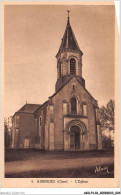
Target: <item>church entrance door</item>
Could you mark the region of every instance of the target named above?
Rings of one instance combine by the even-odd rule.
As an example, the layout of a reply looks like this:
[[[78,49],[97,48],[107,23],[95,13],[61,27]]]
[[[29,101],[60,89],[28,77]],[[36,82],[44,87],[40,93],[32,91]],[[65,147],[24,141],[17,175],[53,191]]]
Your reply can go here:
[[[80,149],[80,133],[75,133],[75,149]]]
[[[75,149],[80,149],[80,128],[77,126],[72,126],[70,129],[70,148]]]

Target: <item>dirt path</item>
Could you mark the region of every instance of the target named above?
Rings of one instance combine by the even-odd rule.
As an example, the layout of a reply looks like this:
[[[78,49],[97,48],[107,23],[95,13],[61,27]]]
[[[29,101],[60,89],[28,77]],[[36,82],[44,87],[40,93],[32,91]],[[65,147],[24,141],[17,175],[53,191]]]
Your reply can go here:
[[[97,158],[85,158],[67,159],[60,159],[44,160],[39,158],[26,160],[27,161],[22,161],[6,162],[5,165],[5,173],[8,174],[13,174],[32,171],[50,170],[58,170],[70,168],[78,168],[94,166],[102,165],[106,164],[110,164],[114,162],[114,158],[112,157],[99,158],[95,157]]]

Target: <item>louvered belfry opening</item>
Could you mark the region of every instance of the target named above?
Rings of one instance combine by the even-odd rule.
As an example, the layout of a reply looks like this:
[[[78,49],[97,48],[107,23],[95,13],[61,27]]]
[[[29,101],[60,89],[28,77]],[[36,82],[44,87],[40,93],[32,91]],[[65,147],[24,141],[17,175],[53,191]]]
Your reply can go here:
[[[71,58],[70,61],[70,74],[71,74],[75,75],[76,73],[76,60],[73,58]]]

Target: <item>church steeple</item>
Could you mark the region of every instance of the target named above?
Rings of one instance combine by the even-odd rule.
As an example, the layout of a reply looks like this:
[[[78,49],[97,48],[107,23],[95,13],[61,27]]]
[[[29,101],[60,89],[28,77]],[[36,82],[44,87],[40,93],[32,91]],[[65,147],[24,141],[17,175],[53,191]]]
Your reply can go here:
[[[85,83],[84,80],[82,77],[82,56],[83,54],[81,50],[80,49],[74,34],[70,24],[69,10],[67,10],[68,14],[67,23],[64,35],[63,36],[61,44],[58,52],[56,56],[57,60],[57,72],[58,78],[56,84],[56,91],[58,91],[66,82],[67,81],[72,77],[76,77],[83,85],[84,87]]]
[[[69,13],[71,11],[67,10],[68,12],[68,16],[66,28],[65,32],[63,36],[61,44],[58,52],[57,55],[57,57],[59,53],[65,50],[67,50],[65,51],[69,50],[77,52],[80,52],[82,55],[82,51],[80,49],[74,34],[70,24],[70,20]]]

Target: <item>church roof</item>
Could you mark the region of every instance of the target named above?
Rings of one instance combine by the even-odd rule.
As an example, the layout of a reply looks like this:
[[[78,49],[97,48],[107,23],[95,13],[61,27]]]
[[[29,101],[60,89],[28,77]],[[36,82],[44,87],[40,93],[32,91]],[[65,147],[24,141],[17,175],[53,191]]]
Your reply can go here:
[[[42,106],[39,104],[25,104],[21,109],[16,112],[19,113],[30,113],[32,114],[40,107]]]
[[[68,18],[66,29],[63,37],[62,40],[59,50],[57,54],[58,56],[59,52],[60,52],[64,50],[72,50],[77,52],[81,52],[83,54],[80,49],[74,34],[70,24],[69,17]]]

